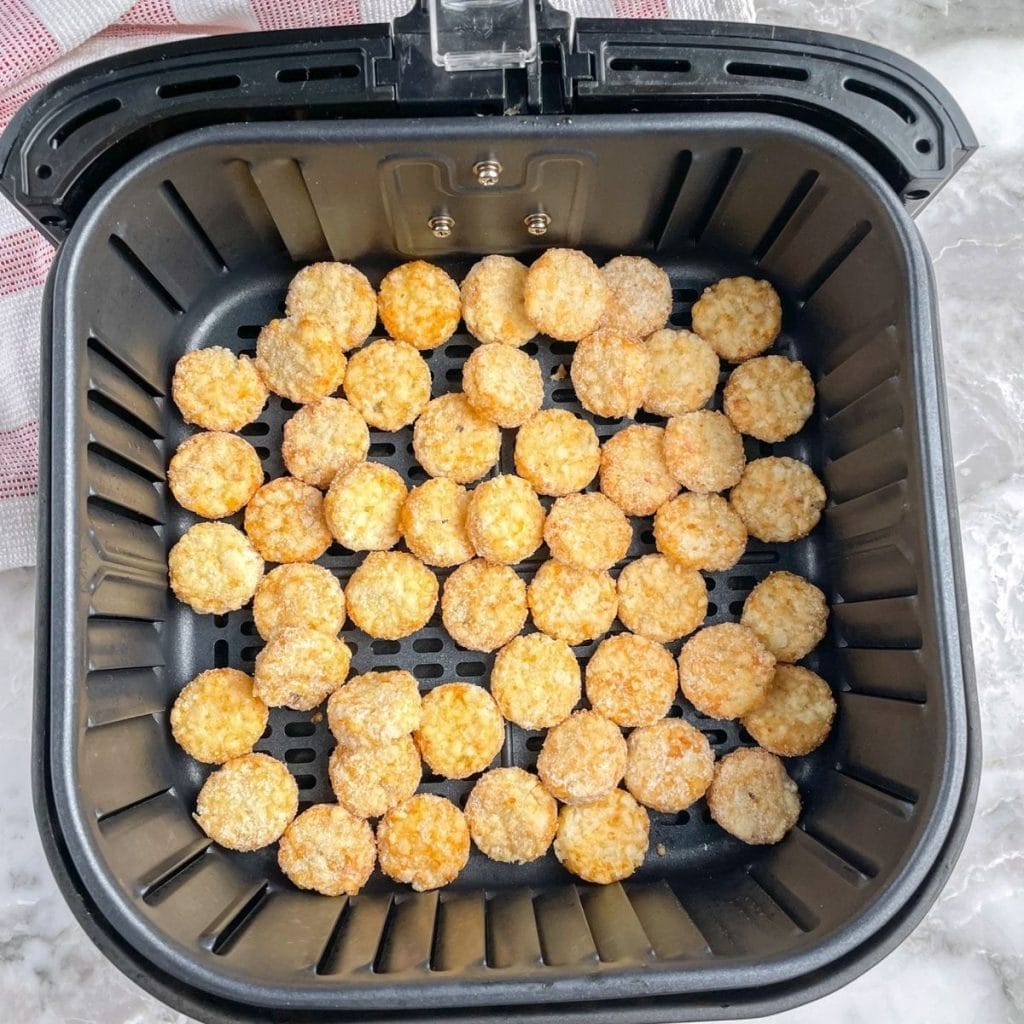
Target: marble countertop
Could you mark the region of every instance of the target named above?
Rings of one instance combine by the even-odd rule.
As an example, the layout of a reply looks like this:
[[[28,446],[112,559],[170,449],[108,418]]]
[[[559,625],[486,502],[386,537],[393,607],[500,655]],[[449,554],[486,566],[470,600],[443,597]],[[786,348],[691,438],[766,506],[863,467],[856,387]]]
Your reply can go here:
[[[1024,3],[1018,0],[860,0],[848,3],[808,0],[748,0],[758,21],[826,29],[866,39],[905,53],[933,72],[959,99],[981,140],[981,149],[917,221],[933,257],[941,311],[947,387],[984,740],[984,765],[974,826],[950,882],[925,920],[898,950],[851,985],[815,1004],[772,1018],[780,1024],[851,1024],[898,1021],[944,1024],[1024,1022],[1024,754],[1019,735],[1024,716],[1024,690],[1019,677],[1024,647],[1024,299]],[[0,1002],[25,1023],[187,1024],[187,1019],[165,1008],[122,976],[90,943],[65,907],[45,864],[32,816],[29,777],[34,572],[27,569],[0,574],[0,663],[6,666],[0,706]]]

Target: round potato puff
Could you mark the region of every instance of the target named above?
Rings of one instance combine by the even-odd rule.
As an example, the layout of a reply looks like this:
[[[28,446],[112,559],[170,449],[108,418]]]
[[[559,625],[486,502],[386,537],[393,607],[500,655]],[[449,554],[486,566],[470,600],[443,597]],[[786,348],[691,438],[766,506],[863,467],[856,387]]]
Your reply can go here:
[[[463,813],[446,798],[430,794],[417,794],[388,811],[379,824],[377,835],[380,865],[383,872],[395,881],[410,884],[415,891],[427,891],[453,882],[468,860],[470,847],[470,832]]]
[[[813,411],[815,391],[813,381],[807,367],[801,362],[773,355],[751,359],[735,368],[729,376],[723,395],[723,410],[738,431],[769,443],[779,442],[798,432],[804,425]]]
[[[177,598],[198,613],[223,614],[240,608],[251,599],[263,575],[264,563],[258,551],[244,534],[231,525],[223,523],[200,523],[190,528],[174,545],[168,555],[169,584]]]
[[[529,268],[524,287],[525,310],[528,318],[538,330],[557,340],[575,341],[593,332],[599,325],[605,313],[609,292],[603,275],[591,259],[579,250],[552,248],[545,251]]]
[[[521,864],[536,860],[547,852],[555,836],[558,820],[558,805],[535,776],[517,767],[495,768],[484,774],[475,785],[466,802],[465,815],[473,842],[488,857],[499,862]]]
[[[445,478],[433,478],[410,491],[402,508],[400,522],[403,536],[410,551],[428,565],[446,567],[458,565],[474,557],[474,549],[465,525],[471,496],[465,487]]]
[[[187,754],[202,763],[219,764],[249,752],[265,731],[268,718],[268,707],[253,693],[253,679],[237,669],[221,668],[203,671],[184,687],[175,700],[170,712],[170,726],[174,739]]]
[[[458,483],[469,483],[483,476],[497,463],[500,452],[501,432],[497,426],[477,413],[462,393],[449,393],[431,401],[418,418],[414,427],[413,444],[416,459],[431,477],[446,477]]]
[[[544,539],[555,559],[578,568],[594,572],[605,571],[625,557],[633,537],[633,531],[624,513],[608,498],[597,491],[560,497],[552,505],[544,525]]]
[[[625,778],[626,787],[639,802],[659,812],[668,813],[684,810],[705,794],[714,774],[714,755],[705,735],[685,720],[667,718],[634,730],[627,739],[628,757]]]
[[[779,758],[760,748],[738,748],[717,763],[713,781],[707,792],[707,804],[713,819],[725,830],[747,844],[764,845],[778,843],[795,824],[799,816],[801,805],[797,785],[787,774]]]
[[[571,363],[570,377],[577,396],[584,408],[598,416],[614,418],[634,416],[644,400],[650,383],[650,370],[647,350],[642,342],[616,330],[602,328],[583,338],[578,344]]]
[[[290,318],[271,320],[261,331],[257,340],[255,365],[267,387],[276,394],[300,404],[313,402],[334,392],[344,380],[347,362],[343,346],[331,328],[321,321],[308,316],[295,319]]]
[[[602,267],[602,275],[610,290],[603,325],[636,338],[642,338],[665,327],[672,308],[672,289],[670,280],[666,272],[648,259],[632,256],[620,256],[614,258]]]
[[[698,410],[706,405],[714,393],[717,386],[720,369],[719,359],[713,348],[703,339],[690,331],[664,329],[652,334],[645,342],[650,364],[650,384],[643,406],[646,411],[659,416],[671,417]]]
[[[322,556],[331,543],[331,534],[324,516],[324,497],[317,488],[290,477],[283,477],[271,481],[260,488],[247,505],[244,518],[245,532],[265,560],[278,563],[311,562]]]
[[[368,427],[361,416],[346,400],[328,397],[302,407],[283,426],[282,454],[285,466],[292,476],[321,489],[327,489],[337,474],[344,474],[366,458],[370,444]]]
[[[353,551],[385,550],[394,546],[401,537],[401,512],[408,492],[404,481],[397,471],[380,463],[363,462],[334,478],[324,501],[324,511],[327,524],[333,537],[343,546]]]
[[[518,427],[541,408],[544,396],[543,381],[539,363],[514,347],[497,344],[487,344],[474,349],[464,364],[462,383],[466,398],[474,409],[485,418],[504,428]]]
[[[599,441],[592,425],[566,410],[549,409],[538,412],[520,427],[516,438],[514,458],[517,473],[529,482],[538,493],[558,497],[583,489],[592,481],[598,470],[601,457]]]
[[[344,383],[346,398],[371,427],[391,432],[413,423],[430,401],[432,378],[428,364],[414,347],[406,342],[378,340],[352,354],[349,360]]]
[[[405,341],[420,350],[432,349],[446,342],[457,328],[462,314],[459,287],[446,272],[432,264],[418,260],[401,265],[390,271],[381,282],[379,294],[379,309],[382,322],[388,334],[397,341]]]
[[[803,756],[818,748],[828,736],[836,711],[836,703],[828,683],[814,672],[798,666],[778,665],[764,702],[743,717],[742,724],[758,744],[772,753],[786,757]]]
[[[289,627],[274,635],[256,657],[254,675],[254,693],[269,706],[283,706],[302,711],[313,710],[344,683],[350,667],[351,652],[343,640],[315,630]]]
[[[650,516],[679,493],[680,486],[669,471],[664,459],[663,446],[664,429],[649,425],[632,425],[615,434],[605,442],[601,451],[600,474],[600,488],[625,514],[632,516]]]
[[[507,644],[522,628],[527,618],[527,602],[526,585],[510,567],[493,563],[477,558],[458,567],[445,582],[442,598],[442,618],[445,628],[456,642],[467,649],[488,652]]]
[[[606,885],[630,877],[643,862],[649,843],[649,816],[630,794],[620,789],[614,789],[599,800],[582,806],[565,806],[560,811],[558,829],[554,843],[554,853],[566,869],[586,881]]]
[[[509,256],[488,255],[473,265],[461,285],[462,311],[467,330],[483,344],[494,343],[518,347],[530,341],[536,334],[536,329],[526,315],[524,292],[528,268]]]
[[[175,500],[184,508],[208,519],[218,519],[232,514],[243,508],[263,482],[263,469],[258,455],[252,445],[242,438],[227,432],[204,432],[189,437],[179,446],[168,467],[167,480]]]
[[[450,779],[463,779],[488,767],[500,751],[504,740],[504,722],[492,696],[482,687],[464,683],[445,683],[430,690],[423,699],[421,723],[413,735],[424,762],[436,773]]]
[[[370,878],[376,861],[376,847],[373,832],[368,823],[336,804],[319,804],[309,808],[292,821],[280,839],[278,861],[280,868],[298,888],[315,891],[327,896],[356,895]]]
[[[403,552],[370,552],[350,578],[346,590],[346,604],[351,621],[371,637],[395,640],[409,635],[426,626],[436,607],[439,587],[436,576],[414,556]]]
[[[679,678],[682,692],[698,711],[711,718],[730,719],[738,718],[753,710],[764,700],[775,671],[775,660],[751,630],[737,623],[730,622],[706,627],[685,642],[679,656]]]
[[[774,572],[755,586],[745,600],[740,621],[752,630],[779,661],[789,663],[799,661],[818,645],[825,636],[828,612],[825,596],[820,589],[801,577],[787,572]]]
[[[531,485],[520,476],[502,475],[480,483],[471,494],[466,520],[467,532],[477,554],[491,562],[514,564],[529,558],[542,543],[545,519],[544,509]]]
[[[687,635],[699,627],[707,614],[708,600],[706,583],[698,571],[682,568],[660,554],[649,554],[623,567],[617,582],[619,618],[630,631],[660,643],[667,643]]]
[[[654,538],[659,551],[683,569],[697,569],[711,572],[724,571],[733,567],[742,556],[746,548],[747,532],[743,522],[726,500],[717,494],[701,494],[683,493],[658,509],[654,523]]]
[[[568,804],[582,804],[594,801],[614,790],[625,773],[627,759],[627,745],[617,725],[593,711],[580,710],[550,730],[545,738],[537,763],[538,774],[546,789],[557,799]]]
[[[316,630],[336,637],[345,621],[345,598],[340,582],[329,570],[319,565],[304,563],[280,565],[264,576],[256,590],[253,602],[253,620],[259,635],[266,641],[284,629],[294,627]]]
[[[826,499],[824,487],[811,468],[803,462],[787,457],[766,457],[752,461],[747,465],[739,482],[731,491],[729,499],[732,507],[743,521],[749,534],[764,542],[791,542],[807,536],[819,521]]]
[[[421,699],[416,680],[408,671],[393,671],[369,672],[354,677],[330,695],[327,706],[328,725],[339,745],[347,747],[364,746],[391,742],[414,731],[419,726],[421,718]]]
[[[539,632],[516,637],[496,654],[490,681],[490,691],[504,718],[525,729],[538,730],[552,727],[568,717],[581,697],[581,677],[579,665],[572,651],[566,643]]]
[[[538,629],[573,646],[595,639],[609,630],[617,611],[617,598],[614,580],[606,573],[589,572],[550,559],[540,566],[528,588],[527,597],[534,622]]]
[[[309,316],[325,322],[345,352],[362,344],[374,329],[377,316],[376,294],[366,277],[352,265],[340,262],[321,262],[306,266],[293,277],[286,295],[286,316],[294,318]]]
[[[601,642],[587,664],[585,681],[587,698],[594,710],[618,725],[628,727],[648,725],[664,717],[667,713],[677,692],[678,676],[673,655],[660,644],[634,634],[625,633],[606,638]]]
[[[225,347],[216,346],[188,352],[177,361],[172,380],[172,399],[186,422],[211,431],[236,431],[257,419],[265,406],[269,393],[253,361],[245,356],[237,356]]]
[[[779,296],[769,282],[741,276],[721,280],[706,288],[691,310],[693,328],[696,333],[709,342],[721,358],[732,363],[739,363],[760,354],[773,344],[781,328],[781,307]]]
[[[746,461],[741,437],[728,419],[721,413],[709,410],[700,410],[669,419],[663,439],[665,460],[670,472],[684,488],[697,493],[711,493],[728,489],[739,481]]]
[[[350,748],[338,745],[330,754],[328,769],[330,782],[338,802],[351,813],[360,818],[379,817],[413,795],[421,781],[422,769],[420,757],[411,736],[404,735],[390,742]]]

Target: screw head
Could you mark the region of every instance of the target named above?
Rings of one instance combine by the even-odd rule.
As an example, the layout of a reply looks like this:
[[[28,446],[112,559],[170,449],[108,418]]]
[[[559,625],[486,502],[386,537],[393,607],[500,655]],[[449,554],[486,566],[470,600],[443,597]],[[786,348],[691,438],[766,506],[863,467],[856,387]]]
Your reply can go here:
[[[491,159],[480,161],[473,165],[473,171],[476,176],[478,182],[481,186],[488,187],[494,186],[498,183],[502,169],[502,165],[497,160]]]
[[[427,225],[435,237],[439,239],[445,239],[451,236],[455,225],[454,219],[447,215],[439,215],[430,218]]]
[[[524,223],[530,235],[535,236],[542,236],[546,234],[551,219],[546,213],[537,212],[527,215],[524,219]]]

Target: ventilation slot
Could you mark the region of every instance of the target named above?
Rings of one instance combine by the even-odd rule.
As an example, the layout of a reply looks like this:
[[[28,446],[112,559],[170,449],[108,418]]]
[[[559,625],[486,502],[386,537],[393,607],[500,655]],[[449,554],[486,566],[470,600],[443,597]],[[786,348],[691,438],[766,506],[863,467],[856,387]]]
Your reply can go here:
[[[127,408],[105,393],[91,387],[87,393],[87,400],[109,413],[117,419],[128,424],[151,440],[160,440],[162,435],[149,424]]]
[[[890,93],[876,86],[857,79],[846,79],[843,83],[844,89],[855,94],[868,98],[888,108],[907,124],[912,125],[916,123],[917,117],[914,111],[902,100]]]
[[[614,71],[631,72],[651,72],[663,75],[673,75],[677,76],[689,74],[692,69],[691,63],[685,59],[659,58],[614,57],[609,63],[609,68]]]
[[[707,202],[695,220],[690,231],[691,240],[696,242],[700,240],[725,195],[742,158],[743,150],[737,147],[729,150],[724,161],[723,166],[710,187]]]
[[[172,787],[167,786],[115,808],[105,811],[98,815],[96,819],[97,823],[104,823],[115,817],[135,809],[148,803],[169,792]]]
[[[162,397],[164,392],[142,376],[140,372],[115,353],[104,343],[94,336],[90,336],[87,340],[87,348],[109,362],[128,377],[142,389],[153,397]]]
[[[918,795],[915,790],[904,784],[877,774],[863,767],[836,764],[835,769],[839,774],[901,803],[907,811],[918,801]]]
[[[802,68],[779,65],[739,62],[726,63],[726,73],[736,76],[768,78],[795,81],[807,81],[809,76],[808,72]]]
[[[161,482],[162,477],[152,472],[146,467],[130,460],[120,453],[99,442],[93,441],[88,443],[87,448],[88,452],[101,456],[116,465],[149,483]]]
[[[183,313],[184,309],[174,297],[123,239],[113,234],[108,237],[111,247],[153,293],[169,311],[176,315]]]
[[[856,248],[871,231],[871,224],[867,221],[860,221],[853,227],[848,235],[829,258],[823,263],[806,284],[799,301],[806,304],[827,280],[852,253]]]
[[[194,236],[215,267],[222,271],[227,270],[227,265],[205,230],[201,225],[193,212],[175,187],[169,180],[165,180],[161,187],[166,200],[172,209],[178,216],[183,224]]]
[[[276,77],[278,82],[287,83],[358,78],[362,69],[356,64],[347,64],[336,66],[304,67],[285,68],[278,71]]]
[[[156,91],[158,96],[165,99],[236,88],[241,85],[241,79],[236,75],[228,75],[187,81],[170,83],[159,86]]]
[[[233,903],[215,919],[199,937],[199,944],[216,955],[224,955],[232,944],[240,935],[245,926],[258,910],[268,894],[269,882],[263,881],[253,888],[249,893]]]
[[[754,869],[750,873],[750,878],[795,925],[804,933],[812,932],[818,925],[821,920],[809,907],[770,873]]]
[[[752,254],[754,260],[759,263],[769,251],[793,217],[819,178],[818,172],[810,170],[803,174],[756,246]]]
[[[68,138],[86,125],[100,118],[116,112],[122,108],[122,102],[116,98],[111,98],[84,111],[68,121],[55,131],[50,140],[51,149],[57,150]]]
[[[199,861],[213,845],[209,839],[201,837],[184,849],[166,858],[137,884],[142,900],[148,904],[155,903],[160,892],[171,882]]]

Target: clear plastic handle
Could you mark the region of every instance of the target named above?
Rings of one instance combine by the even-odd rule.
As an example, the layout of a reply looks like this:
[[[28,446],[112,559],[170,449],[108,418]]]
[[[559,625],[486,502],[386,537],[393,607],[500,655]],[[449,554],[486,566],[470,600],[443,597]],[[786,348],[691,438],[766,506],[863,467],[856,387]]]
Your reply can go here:
[[[537,30],[534,0],[428,0],[432,59],[436,65],[450,71],[458,71],[523,67],[537,59]]]

